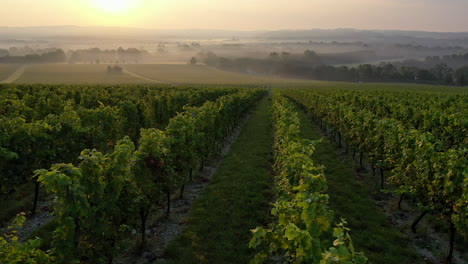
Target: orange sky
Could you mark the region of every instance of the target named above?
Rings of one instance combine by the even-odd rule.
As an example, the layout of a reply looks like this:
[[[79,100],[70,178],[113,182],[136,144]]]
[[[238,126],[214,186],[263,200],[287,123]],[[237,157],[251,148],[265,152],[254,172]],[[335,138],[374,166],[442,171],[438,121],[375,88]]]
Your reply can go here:
[[[55,25],[102,26],[122,26],[165,29],[183,28],[257,30],[326,28],[392,29],[438,31],[468,31],[468,19],[466,15],[468,8],[468,0],[280,0],[1,0],[0,26],[48,26]]]

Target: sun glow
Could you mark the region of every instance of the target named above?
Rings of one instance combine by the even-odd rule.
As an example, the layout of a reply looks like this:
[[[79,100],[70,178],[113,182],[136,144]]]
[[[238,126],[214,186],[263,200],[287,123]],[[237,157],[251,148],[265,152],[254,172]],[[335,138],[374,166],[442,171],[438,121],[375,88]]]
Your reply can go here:
[[[131,7],[134,1],[130,0],[94,0],[95,4],[102,10],[111,13],[123,13],[129,10]]]

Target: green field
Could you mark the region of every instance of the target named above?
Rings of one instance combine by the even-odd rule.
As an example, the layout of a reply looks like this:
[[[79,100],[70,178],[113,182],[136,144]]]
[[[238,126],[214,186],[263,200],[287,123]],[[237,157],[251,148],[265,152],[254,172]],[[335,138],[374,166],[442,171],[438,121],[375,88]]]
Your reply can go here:
[[[413,84],[377,83],[358,83],[317,81],[296,79],[279,78],[268,76],[258,76],[232,72],[224,71],[202,65],[170,64],[147,64],[123,65],[124,72],[120,74],[107,74],[106,64],[35,64],[25,66],[24,73],[19,74],[19,78],[14,81],[15,83],[30,84],[40,83],[45,84],[140,84],[144,83],[151,84],[159,84],[163,83],[177,85],[190,84],[203,85],[272,85],[278,87],[296,87],[300,86],[330,88],[374,89],[383,90],[399,90],[445,92],[465,92],[467,89],[456,87]],[[0,81],[5,79],[11,75],[18,67],[17,65],[0,65]]]
[[[8,77],[16,70],[17,66],[18,65],[10,64],[0,64],[0,82],[4,80]]]
[[[221,84],[262,85],[266,84],[283,85],[293,85],[310,82],[304,81],[292,79],[283,79],[271,77],[257,76],[250,75],[219,70],[201,65],[167,64],[149,64],[123,65],[124,73],[111,75],[107,73],[106,64],[36,64],[27,66],[24,73],[14,83],[33,84],[33,83],[54,84],[136,84],[147,83],[186,84]],[[11,74],[15,69],[0,68],[0,77],[5,74],[5,78]]]
[[[297,80],[286,79],[282,79],[270,77],[256,76],[231,72],[223,71],[202,65],[188,65],[166,64],[142,64],[138,65],[126,65],[124,68],[133,73],[161,82],[177,84],[270,84],[297,83]]]
[[[112,75],[107,73],[107,65],[89,64],[36,64],[27,66],[24,73],[14,83],[19,83],[32,84],[36,83],[49,84],[130,84],[147,83],[147,81],[142,80],[125,73]]]

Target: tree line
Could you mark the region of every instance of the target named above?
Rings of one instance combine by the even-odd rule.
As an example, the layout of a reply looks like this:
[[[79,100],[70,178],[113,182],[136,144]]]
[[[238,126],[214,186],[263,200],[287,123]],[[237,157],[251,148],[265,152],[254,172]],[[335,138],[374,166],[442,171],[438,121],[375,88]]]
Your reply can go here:
[[[452,68],[460,68],[464,66],[468,65],[468,53],[463,54],[455,54],[440,56],[428,56],[423,60],[406,60],[397,64],[401,65],[412,66],[422,68],[432,68],[439,64],[446,64]]]
[[[418,67],[401,63],[383,63],[379,65],[363,64],[354,67],[325,65],[318,54],[313,51],[307,50],[302,54],[292,54],[285,52],[279,53],[273,52],[266,58],[261,59],[247,58],[230,58],[220,57],[211,52],[199,54],[205,64],[225,70],[242,72],[252,74],[273,75],[283,77],[289,77],[331,81],[372,82],[402,82],[453,85],[457,85],[461,86],[468,85],[468,54],[443,57],[431,57],[431,61],[437,60],[439,62],[428,68],[426,67]],[[449,67],[446,61],[448,59],[460,61],[467,57],[466,66],[455,69]]]
[[[32,53],[24,55],[11,55],[12,53],[6,50],[2,50],[5,52],[0,52],[0,63],[57,63],[89,63],[93,64],[108,63],[138,63],[149,52],[135,48],[131,48],[125,49],[120,47],[117,49],[106,49],[104,50],[97,48],[70,50],[66,53],[61,49],[51,50],[53,51],[40,52],[43,50],[37,50],[27,49]]]
[[[59,49],[55,51],[52,51],[40,54],[30,54],[22,56],[12,56],[8,55],[3,57],[0,57],[0,63],[62,63],[67,61],[67,56],[63,50]]]
[[[117,49],[106,49],[94,48],[86,49],[70,50],[68,53],[68,63],[94,63],[98,64],[103,63],[138,63],[144,56],[148,54],[147,50],[142,50],[135,48],[131,48],[125,49],[121,47]]]

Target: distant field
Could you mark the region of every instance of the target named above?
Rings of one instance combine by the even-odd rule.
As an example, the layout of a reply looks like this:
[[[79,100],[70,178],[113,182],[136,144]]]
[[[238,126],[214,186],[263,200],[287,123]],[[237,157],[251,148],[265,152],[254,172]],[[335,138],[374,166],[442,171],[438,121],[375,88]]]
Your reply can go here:
[[[19,79],[14,82],[17,83],[33,83],[56,84],[120,84],[143,83],[147,83],[147,82],[125,73],[115,75],[108,74],[106,69],[107,65],[87,64],[36,64],[34,65],[29,65]]]
[[[162,64],[141,64],[139,65],[125,65],[124,68],[131,72],[153,80],[167,83],[180,84],[280,84],[284,83],[297,82],[296,80],[257,76],[224,71],[201,65]]]
[[[0,82],[7,78],[8,77],[16,70],[18,66],[17,65],[5,64],[0,64]]]
[[[272,84],[280,85],[300,83],[304,83],[304,81],[257,76],[223,71],[200,65],[193,66],[182,64],[151,64],[129,65],[123,65],[124,73],[115,75],[107,74],[106,64],[35,64],[26,66],[24,73],[14,83],[70,84],[129,84],[152,83],[187,84]],[[11,70],[0,68],[0,76],[5,71],[4,75],[8,76],[14,69]]]
[[[188,84],[274,84],[279,85],[305,83],[299,80],[257,76],[223,71],[201,65],[171,64],[149,64],[123,65],[124,73],[116,75],[107,75],[106,64],[36,64],[27,66],[24,73],[14,83],[34,83],[57,84],[128,84],[151,83]]]
[[[152,83],[185,84],[202,84],[213,85],[217,84],[234,85],[271,85],[277,87],[296,87],[300,86],[307,87],[364,89],[395,90],[467,93],[468,89],[461,87],[456,87],[416,84],[376,83],[362,83],[318,81],[294,79],[277,78],[266,76],[258,76],[224,71],[201,65],[171,64],[149,64],[123,65],[124,73],[115,75],[111,75],[107,73],[106,64],[35,64],[26,66],[24,71],[14,83],[72,84],[133,84]],[[0,65],[0,82],[12,74],[19,67],[15,65]]]

